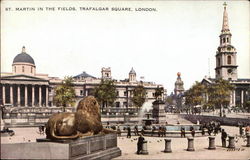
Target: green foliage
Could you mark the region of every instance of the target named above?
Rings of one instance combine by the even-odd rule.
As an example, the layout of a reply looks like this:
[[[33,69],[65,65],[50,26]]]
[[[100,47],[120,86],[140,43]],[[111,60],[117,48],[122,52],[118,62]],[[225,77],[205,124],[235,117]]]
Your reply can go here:
[[[156,99],[157,101],[159,97],[161,97],[164,92],[164,91],[163,87],[156,86],[158,87],[155,89],[155,95],[154,95]]]
[[[146,91],[144,87],[142,86],[144,85],[139,85],[135,87],[133,91],[133,94],[132,101],[135,106],[139,108],[142,107],[143,103],[144,104],[146,97]]]
[[[186,91],[185,96],[185,104],[189,106],[194,106],[202,104],[204,102],[204,98],[203,96],[206,91],[206,89],[204,85],[199,82],[196,81],[194,85],[188,90]]]
[[[230,102],[230,97],[232,89],[233,91],[234,86],[229,83],[230,82],[222,79],[219,79],[215,81],[216,82],[207,87],[207,91],[209,99],[208,103],[214,106],[216,107],[214,108],[220,108],[220,116],[222,116],[221,110],[223,106],[224,107],[228,106]]]
[[[168,96],[166,99],[166,103],[169,105],[173,105],[174,104],[174,100],[172,96]]]
[[[57,86],[55,90],[56,96],[55,94],[55,99],[54,99],[57,106],[63,106],[65,111],[65,107],[66,107],[70,104],[72,105],[75,101],[75,91],[73,87],[73,78],[71,77],[65,77],[61,85]]]
[[[105,80],[102,80],[100,84],[94,89],[94,95],[99,103],[100,105],[101,103],[102,109],[108,105],[110,106],[113,105],[113,104],[115,100],[117,95],[116,92],[116,88],[114,84],[114,81],[112,80],[108,80],[109,79]]]

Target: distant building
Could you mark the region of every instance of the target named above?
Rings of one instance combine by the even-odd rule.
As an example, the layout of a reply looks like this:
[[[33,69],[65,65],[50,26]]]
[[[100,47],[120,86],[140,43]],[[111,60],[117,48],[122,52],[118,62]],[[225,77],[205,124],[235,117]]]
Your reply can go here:
[[[48,74],[40,74],[36,73],[36,67],[34,59],[30,55],[26,53],[24,46],[22,52],[15,57],[13,61],[11,73],[1,73],[0,96],[0,104],[5,105],[29,107],[42,107],[54,106],[53,101],[55,94],[55,88],[62,83],[62,79],[55,77],[49,77]],[[158,86],[163,87],[162,85],[156,84],[152,82],[143,82],[137,81],[136,76],[136,71],[132,68],[128,75],[128,79],[122,80],[116,80],[111,77],[111,67],[105,68],[104,66],[101,70],[101,78],[97,78],[85,72],[83,72],[75,76],[73,76],[74,82],[73,82],[76,95],[78,100],[82,98],[89,95],[93,95],[93,91],[96,86],[98,86],[102,79],[112,79],[115,81],[115,85],[117,90],[117,98],[115,102],[113,107],[122,108],[133,107],[131,99],[133,90],[139,83],[143,85],[146,89],[147,93],[146,101],[152,103],[155,99],[154,94],[155,90]]]
[[[225,80],[228,80],[231,84],[235,86],[235,88],[232,92],[230,100],[230,106],[241,106],[248,100],[250,100],[250,93],[247,92],[250,88],[250,79],[244,78],[238,78],[237,69],[238,65],[237,64],[237,54],[236,49],[231,43],[231,39],[232,35],[229,28],[228,20],[228,16],[226,8],[226,4],[224,4],[223,22],[220,36],[220,44],[218,48],[217,47],[216,58],[215,78],[210,78],[206,77],[202,80],[202,84],[209,85],[215,82],[215,80],[221,78]]]

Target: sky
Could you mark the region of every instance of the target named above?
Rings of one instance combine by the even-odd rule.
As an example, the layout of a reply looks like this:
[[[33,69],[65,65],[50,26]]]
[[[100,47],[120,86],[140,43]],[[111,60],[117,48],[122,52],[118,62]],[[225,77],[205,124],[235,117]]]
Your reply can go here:
[[[144,77],[143,81],[148,81],[162,84],[169,94],[173,91],[175,82],[177,77],[177,72],[181,72],[181,76],[184,83],[184,89],[190,88],[195,81],[200,81],[206,76],[215,77],[215,58],[216,50],[219,45],[219,37],[222,26],[223,8],[224,1],[72,1],[50,1],[1,1],[1,72],[11,72],[13,59],[17,54],[21,53],[22,46],[26,46],[26,52],[33,57],[36,65],[36,72],[48,74],[52,77],[74,76],[84,71],[96,77],[101,77],[101,67],[111,67],[112,77],[115,79],[122,80],[128,78],[128,74],[132,67],[133,67],[137,74],[137,80],[141,80],[140,77]],[[229,27],[232,34],[232,45],[237,49],[238,78],[250,78],[250,23],[249,10],[250,6],[248,1],[226,1],[229,20]],[[105,7],[109,9],[108,11],[87,11],[80,10],[80,7]],[[123,8],[130,8],[131,11],[111,11],[112,7]],[[57,7],[74,7],[76,11],[63,11]],[[140,8],[153,8],[154,11],[135,11]],[[20,10],[24,7],[35,8],[26,11]],[[55,8],[55,10],[47,10],[46,7]],[[44,10],[37,10],[41,8]]]

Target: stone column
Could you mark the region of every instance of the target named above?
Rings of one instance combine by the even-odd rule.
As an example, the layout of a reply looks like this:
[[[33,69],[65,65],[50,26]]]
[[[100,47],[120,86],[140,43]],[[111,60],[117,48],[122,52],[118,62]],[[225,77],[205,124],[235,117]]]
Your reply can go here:
[[[48,86],[46,86],[46,107],[48,107],[49,94],[48,92],[49,92]]]
[[[171,153],[172,152],[171,147],[171,139],[165,139],[165,148],[164,152],[167,153]]]
[[[28,104],[28,92],[27,91],[28,85],[23,86],[25,87],[25,99],[24,97],[25,101],[25,108]]]
[[[244,101],[244,92],[245,91],[241,90],[241,105],[243,105]]]
[[[36,86],[32,85],[32,108],[34,106],[35,94],[35,89],[34,91],[35,87]]]
[[[3,83],[2,87],[2,91],[3,95],[2,93],[3,97],[3,105],[5,105],[5,98],[6,100],[5,93],[5,85]]]
[[[229,136],[229,143],[228,148],[233,148],[234,150],[235,146],[235,142],[234,138],[236,137],[232,136]]]
[[[20,100],[20,85],[17,85],[17,103],[19,107],[21,105]]]
[[[209,136],[209,145],[208,149],[211,150],[215,150],[216,149],[215,144],[215,137],[211,136],[210,138]]]
[[[41,108],[42,104],[42,86],[39,86],[39,105]]]
[[[142,146],[142,152],[140,153],[144,154],[148,154],[147,147],[147,142],[148,141],[144,140]]]
[[[10,104],[14,105],[13,104],[13,85],[10,85]]]
[[[194,139],[195,138],[191,137],[186,138],[188,139],[188,146],[187,151],[195,151],[194,146]]]
[[[236,100],[235,94],[235,90],[233,90],[233,106],[235,106],[235,98]]]
[[[247,141],[246,147],[250,147],[250,133],[246,133]]]

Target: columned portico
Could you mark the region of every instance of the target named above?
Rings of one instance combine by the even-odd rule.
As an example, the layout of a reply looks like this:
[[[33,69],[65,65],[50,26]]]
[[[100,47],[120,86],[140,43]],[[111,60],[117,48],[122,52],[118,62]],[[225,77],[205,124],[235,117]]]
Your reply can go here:
[[[27,92],[28,85],[26,85],[24,86],[25,90],[25,96],[24,101],[25,99],[25,106],[28,106],[28,90]]]
[[[46,106],[48,106],[49,94],[48,95],[49,88],[48,90],[49,86],[46,86]]]
[[[20,106],[20,85],[17,85],[17,105]]]
[[[32,100],[31,105],[34,106],[34,102],[36,101],[34,101],[35,97],[35,92],[34,87],[36,86],[32,85]]]
[[[4,83],[2,88],[3,96],[3,106],[5,103],[5,87]]]
[[[42,97],[42,89],[40,85],[39,88],[39,105],[41,108],[42,104],[42,99],[41,101]]]

